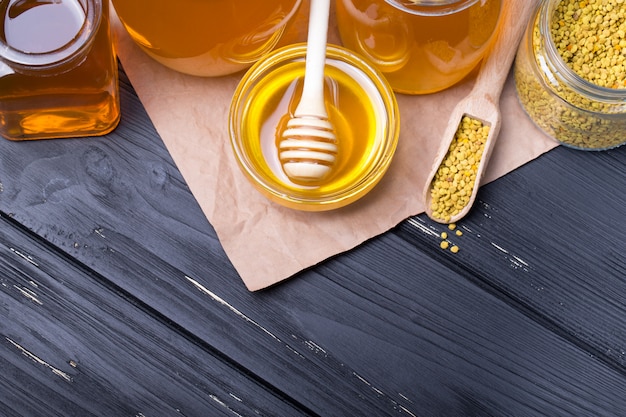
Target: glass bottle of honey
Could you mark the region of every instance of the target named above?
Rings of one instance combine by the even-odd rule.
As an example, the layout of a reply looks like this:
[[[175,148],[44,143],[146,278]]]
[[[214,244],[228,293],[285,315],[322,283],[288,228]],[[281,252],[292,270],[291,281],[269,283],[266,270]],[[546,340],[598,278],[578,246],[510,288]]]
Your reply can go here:
[[[120,116],[117,62],[111,39],[108,0],[2,0],[0,7],[0,135],[11,140],[25,140],[91,136],[107,134],[117,126]]]

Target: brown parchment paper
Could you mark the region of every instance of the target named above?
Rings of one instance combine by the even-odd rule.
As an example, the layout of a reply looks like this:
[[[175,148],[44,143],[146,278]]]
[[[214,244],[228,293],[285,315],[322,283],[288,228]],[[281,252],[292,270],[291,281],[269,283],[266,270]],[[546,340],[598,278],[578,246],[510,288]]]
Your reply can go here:
[[[332,256],[351,249],[365,241],[390,229],[406,218],[424,211],[422,192],[450,111],[458,101],[470,91],[473,84],[472,76],[457,86],[440,93],[419,96],[397,95],[401,118],[401,130],[398,147],[388,172],[379,184],[367,195],[349,206],[333,211],[317,213],[302,212],[285,208],[269,201],[252,187],[239,169],[231,150],[228,131],[228,113],[233,93],[243,74],[214,78],[194,77],[175,72],[154,61],[133,43],[113,11],[111,19],[119,57],[126,72],[157,130],[199,204],[215,230],[226,253],[248,289],[254,291],[273,285]],[[556,146],[556,142],[537,129],[523,112],[517,100],[510,74],[501,99],[503,117],[500,135],[482,184],[502,176]],[[331,17],[329,42],[340,44],[335,23]]]

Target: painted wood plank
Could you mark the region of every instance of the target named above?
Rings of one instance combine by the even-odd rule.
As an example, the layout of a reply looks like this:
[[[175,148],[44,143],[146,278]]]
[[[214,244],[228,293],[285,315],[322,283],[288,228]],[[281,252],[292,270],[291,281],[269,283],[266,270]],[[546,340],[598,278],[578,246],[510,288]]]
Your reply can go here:
[[[232,326],[249,326],[261,331],[258,342],[279,349],[284,332],[292,336],[282,339],[286,347],[276,360],[269,351],[262,354],[265,365],[280,365],[286,359],[311,373],[308,378],[328,386],[331,402],[313,404],[318,415],[343,415],[341,401],[350,401],[360,413],[376,410],[376,415],[464,415],[480,413],[487,415],[615,415],[624,407],[623,376],[516,310],[423,255],[417,256],[413,247],[392,236],[379,239],[386,247],[373,242],[321,267],[321,272],[307,272],[301,279],[273,289],[266,294],[275,305],[253,324],[250,313],[222,301],[217,303],[232,314],[230,333],[240,333]],[[68,410],[93,395],[94,386],[104,403],[94,402],[96,416],[108,412],[112,403],[127,411],[145,404],[135,398],[127,398],[129,385],[141,396],[167,388],[169,399],[188,415],[204,415],[206,404],[200,397],[186,403],[190,380],[201,388],[215,373],[188,368],[207,363],[207,351],[192,355],[194,340],[174,334],[151,333],[140,310],[151,310],[122,292],[107,295],[111,283],[92,282],[103,278],[86,276],[67,264],[55,265],[57,258],[39,246],[31,247],[12,236],[11,245],[0,259],[15,261],[22,280],[3,281],[3,287],[20,306],[4,303],[11,329],[2,328],[6,353],[22,373],[36,368],[39,373],[31,376],[36,382],[81,381],[82,390],[76,391],[74,385],[35,397],[39,402],[71,401]],[[348,382],[363,390],[360,396],[346,398],[331,389]],[[207,325],[213,313],[197,305],[205,320],[197,319],[199,325]],[[240,380],[229,387],[236,399],[243,397]],[[284,382],[301,380],[294,371],[284,369]],[[173,358],[160,353],[171,345],[180,346]],[[306,401],[307,390],[290,389],[291,394]],[[157,409],[168,410],[161,400],[156,402]],[[122,395],[114,388],[124,386]],[[75,375],[82,371],[90,377]]]
[[[39,239],[21,231],[8,221],[0,219],[0,387],[0,416],[26,416],[88,415],[101,416],[156,416],[311,415],[306,409],[277,392],[263,381],[230,361],[194,335],[178,327],[156,311],[139,302],[106,279],[54,250]]]
[[[607,152],[583,152],[558,148],[548,154],[480,190],[479,202],[472,213],[457,226],[465,233],[462,237],[451,236],[450,240],[458,243],[462,250],[455,255],[441,251],[438,246],[441,239],[435,235],[445,229],[423,216],[402,224],[398,233],[419,248],[427,248],[432,255],[456,270],[467,270],[467,276],[531,316],[622,372],[626,371],[626,224],[624,220],[626,193],[626,147]]]
[[[298,299],[289,301],[300,308],[289,309],[301,324],[302,332],[340,363],[350,366],[375,393],[399,404],[417,415],[567,416],[618,415],[626,408],[624,371],[610,366],[561,334],[529,317],[525,310],[514,308],[497,294],[492,294],[414,247],[393,235],[388,234],[318,268],[316,277],[287,284],[298,287]],[[294,292],[280,287],[274,290],[293,297]],[[316,294],[316,300],[307,294]]]

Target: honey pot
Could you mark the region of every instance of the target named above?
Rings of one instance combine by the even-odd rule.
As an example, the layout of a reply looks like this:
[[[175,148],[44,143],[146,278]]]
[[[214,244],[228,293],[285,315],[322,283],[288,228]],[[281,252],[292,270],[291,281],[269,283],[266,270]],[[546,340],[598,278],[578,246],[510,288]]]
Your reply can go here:
[[[305,34],[300,25],[293,25],[300,17],[299,10],[306,12],[307,8],[300,7],[304,0],[118,0],[112,1],[118,16],[132,38],[146,53],[159,62],[176,71],[199,76],[219,76],[237,72],[247,68],[277,47],[302,40]]]
[[[448,88],[461,80],[474,69],[486,52],[495,31],[501,8],[501,0],[337,0],[336,4],[338,28],[343,45],[367,58],[384,74],[395,91],[400,93],[417,94],[433,93]]]
[[[119,122],[120,114],[117,63],[111,40],[108,0],[0,0],[0,135],[12,140],[21,140],[102,135],[114,129]]]
[[[243,172],[255,187],[271,201],[290,208],[308,211],[322,211],[340,208],[361,198],[377,184],[388,169],[397,145],[399,133],[399,110],[394,94],[383,76],[365,60],[345,48],[328,45],[325,70],[325,97],[329,118],[336,130],[338,151],[332,173],[321,182],[308,185],[292,181],[283,170],[279,156],[278,145],[288,119],[292,115],[302,93],[305,68],[306,44],[295,44],[276,51],[257,63],[246,73],[235,91],[229,115],[229,130],[234,154]]]

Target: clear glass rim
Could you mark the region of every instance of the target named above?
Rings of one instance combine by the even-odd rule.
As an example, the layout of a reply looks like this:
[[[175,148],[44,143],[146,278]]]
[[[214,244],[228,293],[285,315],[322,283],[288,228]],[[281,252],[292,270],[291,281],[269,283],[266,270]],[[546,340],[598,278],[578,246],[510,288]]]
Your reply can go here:
[[[398,0],[383,0],[388,4],[393,7],[403,11],[407,13],[422,16],[441,16],[459,12],[470,7],[480,0],[414,0],[410,2]]]
[[[58,49],[47,52],[39,53],[33,53],[27,52],[14,48],[6,43],[4,39],[0,38],[0,59],[5,60],[17,65],[32,68],[47,67],[62,63],[79,55],[82,51],[86,49],[93,39],[101,23],[103,10],[102,0],[76,0],[83,8],[85,12],[85,19],[81,27],[74,38],[69,42]]]

